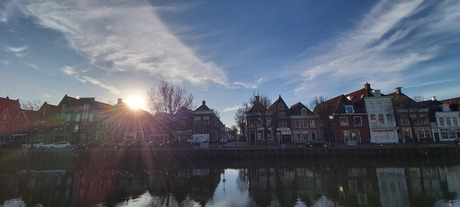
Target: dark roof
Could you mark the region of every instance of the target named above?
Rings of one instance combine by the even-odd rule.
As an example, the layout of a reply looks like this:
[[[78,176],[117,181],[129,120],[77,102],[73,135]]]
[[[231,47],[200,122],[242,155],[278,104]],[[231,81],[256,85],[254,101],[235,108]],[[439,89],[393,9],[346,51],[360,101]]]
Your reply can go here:
[[[306,109],[307,111],[307,115],[313,115],[313,112],[300,102],[299,102],[295,104],[290,107],[290,111],[291,115],[302,115],[302,109]]]
[[[210,111],[211,110],[207,105],[206,107],[206,103],[207,102],[203,101],[201,106],[196,109],[195,111]]]
[[[278,105],[281,103],[284,104],[286,110],[288,109],[287,106],[287,105],[283,99],[281,98],[281,94],[279,97],[269,108],[270,111],[276,110],[278,109]]]
[[[442,100],[441,101],[442,103],[447,104],[460,104],[460,97],[455,97],[457,98],[453,98]]]

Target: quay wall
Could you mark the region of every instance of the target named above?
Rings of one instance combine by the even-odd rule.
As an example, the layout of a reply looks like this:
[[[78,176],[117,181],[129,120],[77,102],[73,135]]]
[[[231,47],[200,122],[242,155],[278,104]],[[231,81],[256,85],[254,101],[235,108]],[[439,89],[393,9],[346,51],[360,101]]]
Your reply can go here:
[[[300,162],[308,162],[326,160],[331,160],[352,159],[356,160],[377,159],[388,159],[392,160],[405,159],[419,160],[428,159],[458,159],[460,154],[460,146],[456,145],[441,145],[439,146],[390,146],[342,147],[316,148],[273,148],[268,147],[246,148],[173,149],[99,149],[77,150],[40,150],[36,149],[32,150],[23,149],[17,150],[0,150],[0,169],[5,167],[39,169],[43,168],[76,169],[80,168],[91,169],[105,168],[109,169],[141,167],[142,168],[153,168],[160,167],[166,163],[175,163],[179,161],[193,166],[197,163],[205,163],[208,161],[216,161],[220,162],[235,161],[243,162],[248,160],[255,164],[259,161],[286,160],[296,160]]]

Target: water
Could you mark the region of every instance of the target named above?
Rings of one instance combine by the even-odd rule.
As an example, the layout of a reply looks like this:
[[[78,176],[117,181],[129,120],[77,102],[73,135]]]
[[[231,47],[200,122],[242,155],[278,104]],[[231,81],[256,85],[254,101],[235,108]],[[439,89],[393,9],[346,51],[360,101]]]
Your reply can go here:
[[[291,160],[246,160],[219,162],[192,162],[180,163],[173,161],[166,161],[152,165],[128,165],[120,163],[113,165],[91,161],[91,163],[81,162],[74,165],[65,165],[54,163],[44,165],[25,165],[3,164],[0,168],[0,206],[220,206],[228,207],[251,206],[313,206],[317,207],[356,206],[406,206],[429,207],[460,206],[460,162],[456,160],[385,160],[381,159],[369,160]]]

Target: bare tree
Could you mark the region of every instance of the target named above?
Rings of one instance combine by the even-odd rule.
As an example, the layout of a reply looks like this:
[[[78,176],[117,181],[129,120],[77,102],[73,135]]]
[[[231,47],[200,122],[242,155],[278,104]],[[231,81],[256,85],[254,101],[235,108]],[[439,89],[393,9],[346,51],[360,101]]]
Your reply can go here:
[[[194,108],[193,102],[194,96],[185,89],[179,86],[170,84],[169,82],[161,81],[157,87],[152,87],[150,91],[148,91],[149,107],[152,113],[156,113],[160,112],[172,114],[176,113],[180,108],[184,107],[191,110]]]
[[[42,101],[41,100],[37,98],[37,99],[25,101],[20,101],[21,107],[22,109],[29,110],[38,111],[42,105]]]
[[[321,131],[323,138],[329,142],[335,142],[335,133],[333,121],[330,116],[331,111],[335,108],[335,106],[328,103],[326,99],[322,96],[318,96],[320,97],[314,97],[310,102],[310,107],[312,107],[315,114],[315,115],[319,117],[321,126]]]
[[[265,142],[266,147],[268,143],[267,134],[268,136],[268,129],[270,128],[272,121],[272,114],[269,108],[271,105],[271,100],[266,96],[261,96],[257,95],[250,98],[250,103],[252,103],[252,107],[245,113],[246,117],[246,125],[249,127],[253,128],[257,128],[262,127],[263,129],[263,135]],[[251,143],[254,140],[250,140]]]
[[[322,96],[316,96],[313,98],[312,99],[309,103],[310,108],[313,110],[315,109],[317,105],[326,101],[327,100],[324,96],[320,95]]]

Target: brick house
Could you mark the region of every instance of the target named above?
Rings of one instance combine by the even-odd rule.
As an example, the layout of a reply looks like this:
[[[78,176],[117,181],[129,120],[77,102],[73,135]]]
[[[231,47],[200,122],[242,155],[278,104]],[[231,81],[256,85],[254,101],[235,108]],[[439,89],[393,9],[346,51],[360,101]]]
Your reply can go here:
[[[299,102],[290,107],[290,118],[292,133],[292,143],[307,143],[312,140],[319,139],[324,138],[320,133],[320,121],[318,116],[317,116],[310,110],[304,105]]]
[[[288,143],[292,142],[291,119],[290,109],[289,108],[283,99],[282,99],[280,95],[279,98],[270,106],[268,110],[270,111],[272,116],[271,121],[270,129],[269,130],[268,137],[274,137],[277,142],[280,143]]]
[[[218,142],[224,138],[225,131],[225,127],[218,116],[206,105],[206,101],[202,101],[202,105],[193,111],[193,134],[209,134],[210,142]]]
[[[33,122],[30,120],[30,116],[32,116],[32,112],[29,113],[21,108],[19,100],[13,100],[8,97],[4,98],[0,96],[0,144],[4,144],[12,142],[25,142],[30,132],[30,127]]]

